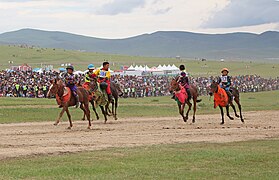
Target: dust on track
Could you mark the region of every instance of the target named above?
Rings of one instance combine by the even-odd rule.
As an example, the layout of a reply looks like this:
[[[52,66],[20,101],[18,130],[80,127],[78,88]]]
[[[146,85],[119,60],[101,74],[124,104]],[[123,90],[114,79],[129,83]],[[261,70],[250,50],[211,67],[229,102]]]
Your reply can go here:
[[[117,121],[109,120],[107,124],[103,124],[101,120],[93,122],[93,127],[90,131],[86,129],[87,125],[87,121],[74,121],[74,126],[72,130],[67,130],[68,125],[68,121],[63,122],[57,126],[53,126],[53,122],[25,123],[0,124],[0,159],[11,158],[23,156],[55,154],[75,152],[98,150],[111,147],[130,147],[160,144],[171,144],[193,142],[204,142],[221,143],[237,141],[257,140],[275,138],[279,138],[279,111],[260,111],[256,112],[244,112],[245,124],[242,124],[239,119],[231,121],[226,118],[225,125],[220,125],[220,114],[210,115],[197,115],[197,121],[194,125],[189,122],[184,123],[179,116],[175,117],[151,118],[130,118],[121,119]]]

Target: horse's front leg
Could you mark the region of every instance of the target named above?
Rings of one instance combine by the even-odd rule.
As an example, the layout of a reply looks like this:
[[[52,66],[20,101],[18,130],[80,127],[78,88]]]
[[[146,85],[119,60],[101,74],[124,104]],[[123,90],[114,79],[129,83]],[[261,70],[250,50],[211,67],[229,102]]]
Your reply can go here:
[[[227,116],[228,116],[230,120],[234,120],[234,118],[230,116],[229,111],[229,105],[226,106],[226,110]]]
[[[68,128],[69,129],[71,129],[73,126],[70,113],[68,108],[65,109],[67,110],[65,110],[67,114],[70,125]]]
[[[179,112],[182,117],[184,122],[187,122],[187,120],[185,116],[184,117],[184,112],[185,104],[181,104],[179,105],[178,103]]]
[[[55,126],[58,125],[64,113],[67,108],[67,106],[63,106],[63,108],[60,113],[55,123],[54,124]]]
[[[97,120],[99,120],[99,116],[96,110],[96,109],[93,99],[91,102],[92,108],[96,116]]]
[[[224,123],[224,116],[223,107],[219,106],[221,113],[222,120],[220,124],[223,125]]]

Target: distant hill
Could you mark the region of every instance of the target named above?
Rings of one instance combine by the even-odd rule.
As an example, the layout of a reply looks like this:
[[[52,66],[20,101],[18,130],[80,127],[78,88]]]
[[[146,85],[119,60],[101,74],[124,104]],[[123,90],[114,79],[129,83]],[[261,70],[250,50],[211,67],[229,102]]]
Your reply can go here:
[[[186,32],[166,31],[161,31],[150,34],[145,34],[129,38],[121,39],[103,39],[78,35],[63,32],[51,31],[46,31],[30,29],[23,29],[21,30],[0,34],[0,44],[25,44],[43,47],[56,48],[60,48],[72,50],[83,50],[93,52],[98,52],[114,54],[121,54],[139,56],[170,57],[180,56],[189,58],[226,59],[279,59],[279,32],[269,31],[261,34],[243,33],[215,34],[203,34]]]

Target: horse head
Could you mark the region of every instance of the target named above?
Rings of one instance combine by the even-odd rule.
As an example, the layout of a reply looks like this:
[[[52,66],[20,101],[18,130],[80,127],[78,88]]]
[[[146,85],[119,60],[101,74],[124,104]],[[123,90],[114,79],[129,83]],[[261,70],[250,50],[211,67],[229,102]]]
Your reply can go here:
[[[47,94],[48,99],[49,98],[54,95],[58,94],[58,95],[62,96],[64,91],[64,87],[65,87],[63,82],[61,82],[63,81],[59,79],[55,79],[50,81],[51,83],[51,85]]]
[[[209,92],[210,90],[209,95],[211,96],[218,91],[218,84],[214,79],[209,87],[210,88]]]
[[[169,90],[171,94],[172,93],[174,92],[172,91],[179,91],[180,89],[179,83],[175,80],[177,79],[173,79],[171,82]]]

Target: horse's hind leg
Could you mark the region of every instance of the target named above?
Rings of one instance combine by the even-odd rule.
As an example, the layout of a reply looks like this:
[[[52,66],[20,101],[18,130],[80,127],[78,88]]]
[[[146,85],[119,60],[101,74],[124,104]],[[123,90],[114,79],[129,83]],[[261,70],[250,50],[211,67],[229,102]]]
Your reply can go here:
[[[188,116],[191,109],[192,105],[189,101],[186,102],[188,106],[188,109],[186,114],[186,118],[188,121]]]
[[[242,107],[239,101],[239,98],[235,98],[235,102],[237,103],[240,113],[240,118],[242,123],[243,122],[244,124],[244,119],[242,115]]]
[[[234,118],[230,116],[229,111],[229,105],[226,106],[226,110],[227,116],[228,116],[230,120],[234,120]]]
[[[196,99],[193,99],[194,104],[193,111],[194,111],[193,114],[193,118],[192,123],[195,123],[195,119],[196,111],[197,107],[196,106],[197,104]]]
[[[85,120],[86,112],[85,108],[84,107],[82,102],[80,105],[80,110],[81,108],[83,112],[83,116],[82,120]]]
[[[91,125],[90,112],[89,108],[89,104],[84,104],[84,109],[85,109],[88,122],[88,126],[87,129],[90,129]]]
[[[241,117],[237,114],[235,106],[232,101],[230,104],[230,105],[233,109],[236,117],[238,118]]]
[[[64,111],[66,111],[70,125],[68,128],[69,129],[71,129],[73,126],[70,113],[68,108]]]

